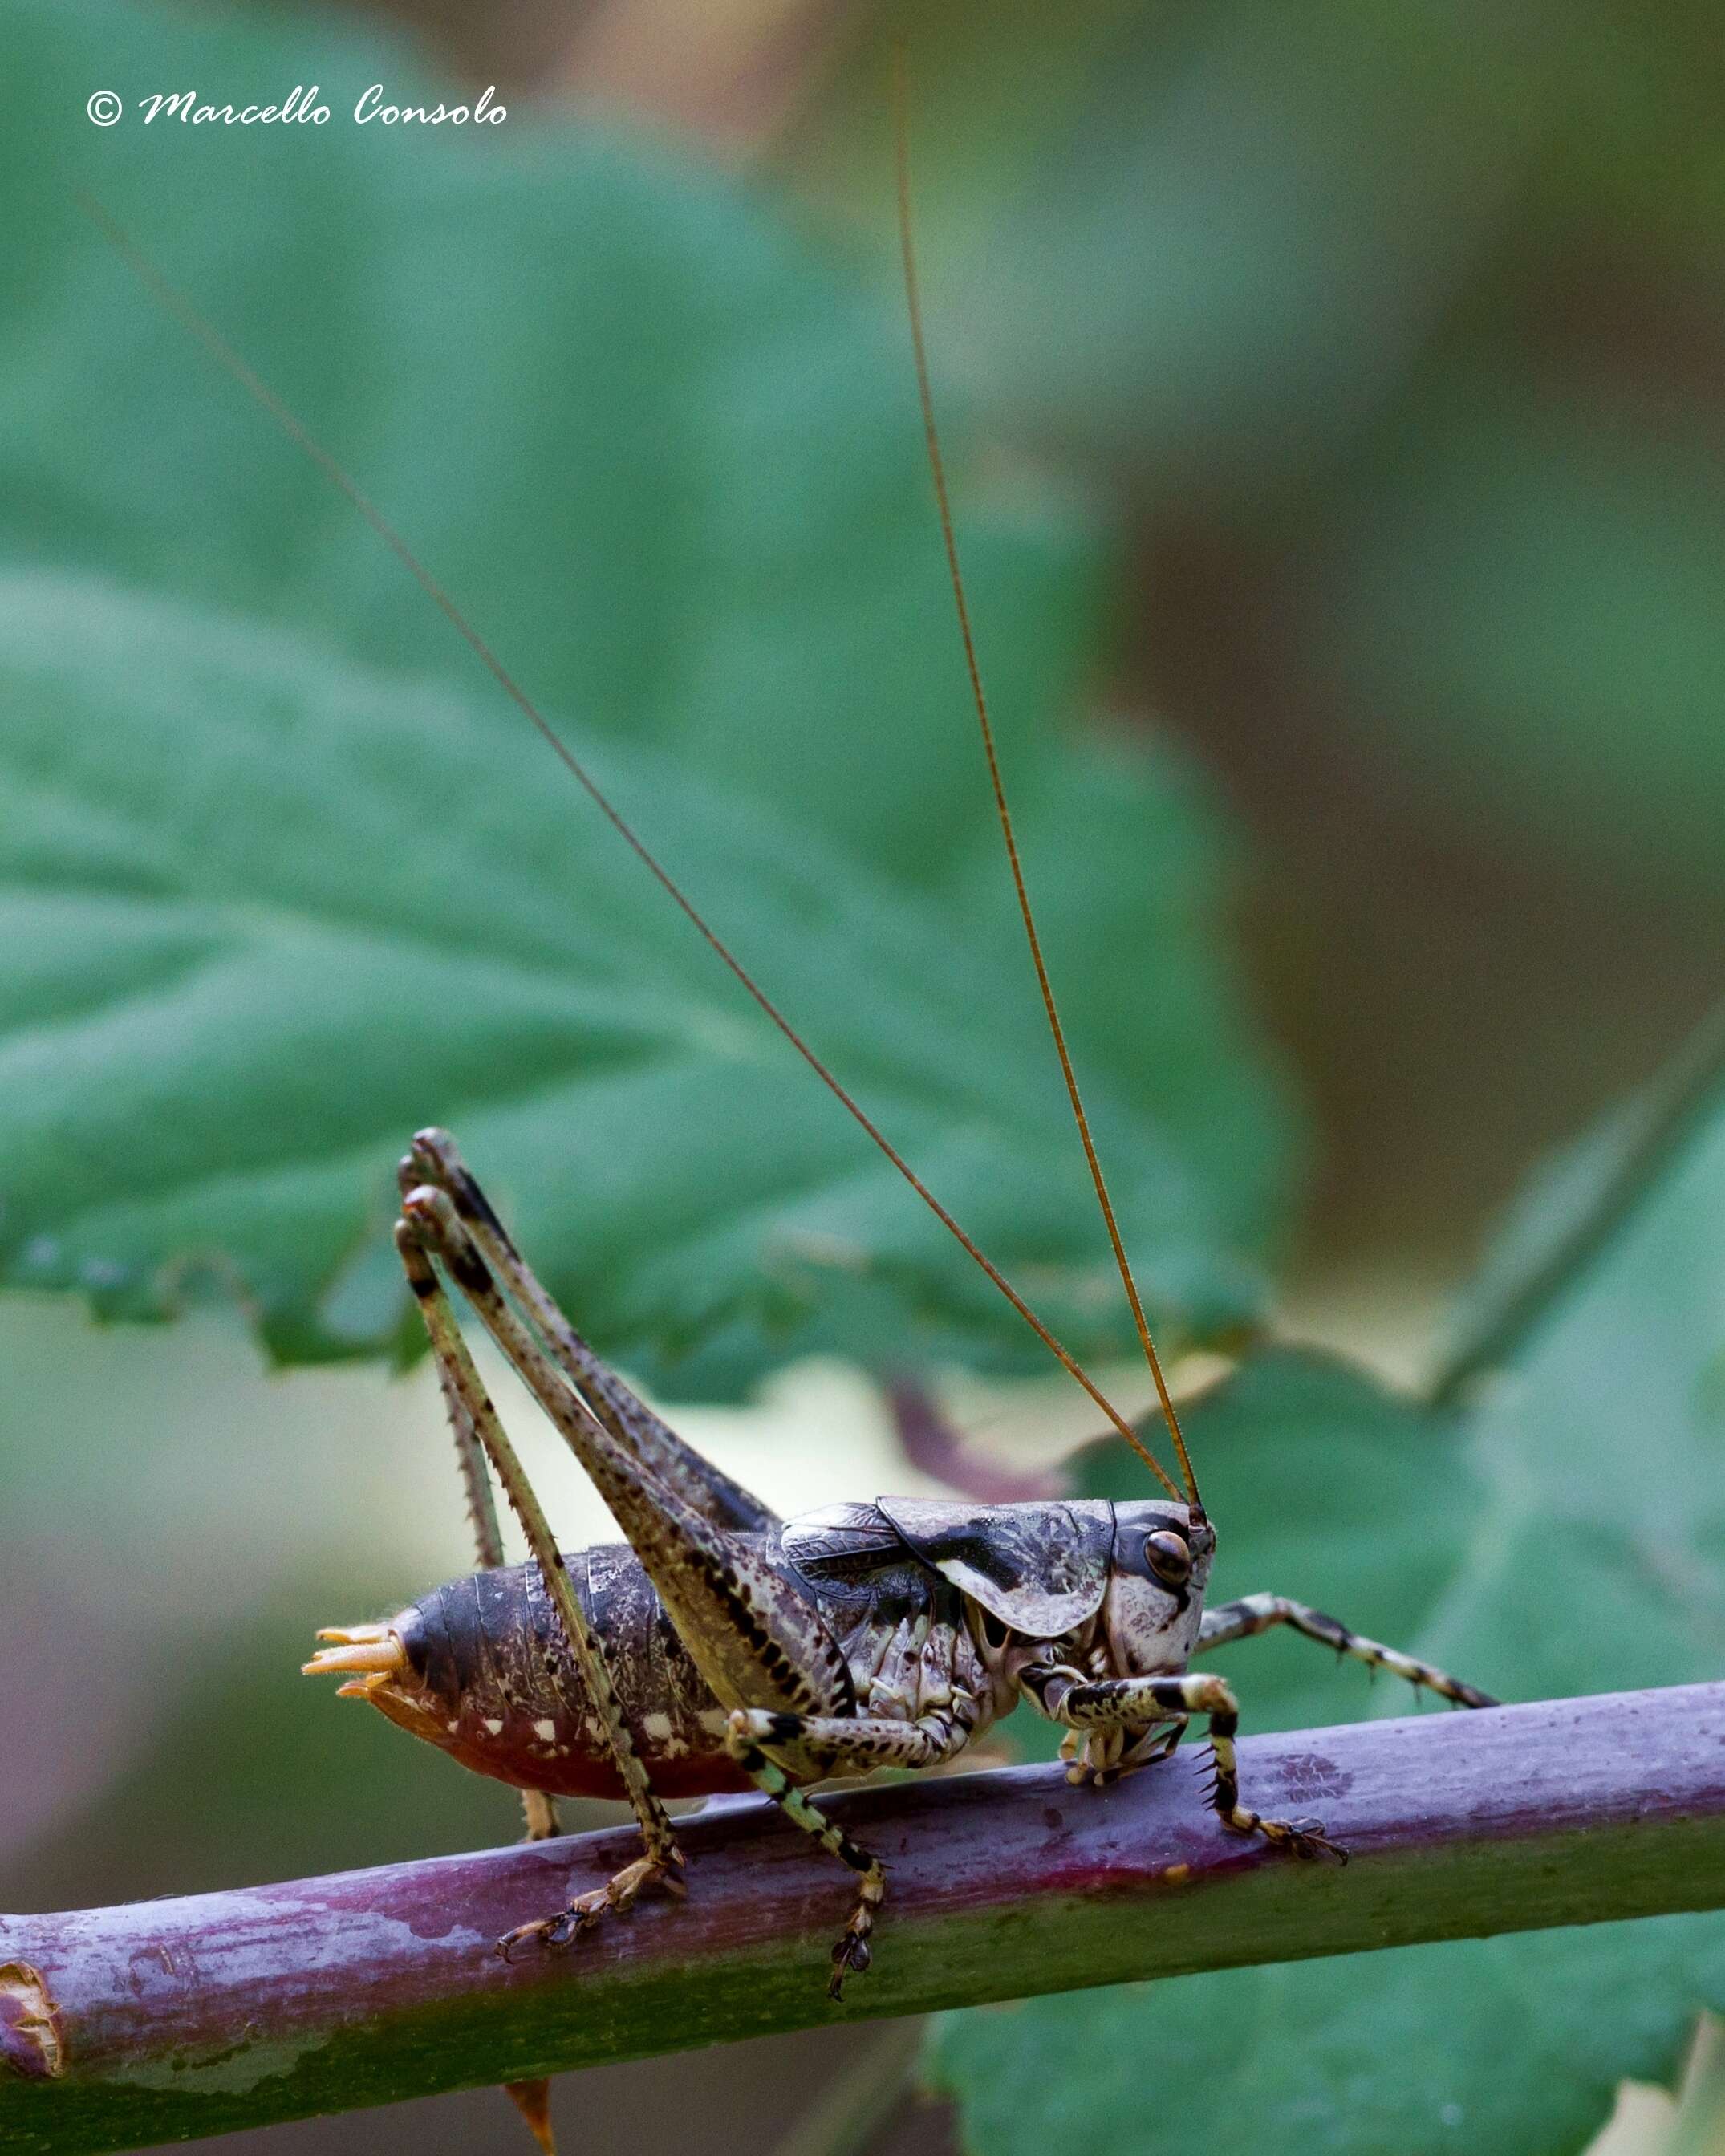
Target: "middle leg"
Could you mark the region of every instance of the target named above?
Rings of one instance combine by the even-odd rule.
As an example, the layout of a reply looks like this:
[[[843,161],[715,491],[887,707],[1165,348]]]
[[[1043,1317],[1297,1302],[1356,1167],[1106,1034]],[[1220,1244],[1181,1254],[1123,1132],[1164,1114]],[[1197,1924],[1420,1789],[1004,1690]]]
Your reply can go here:
[[[865,1972],[870,1962],[870,1937],[886,1892],[886,1869],[880,1860],[845,1833],[819,1810],[768,1749],[790,1755],[818,1775],[859,1771],[887,1764],[911,1768],[928,1767],[957,1751],[968,1738],[970,1730],[942,1712],[914,1724],[881,1718],[812,1717],[756,1710],[737,1710],[731,1714],[726,1748],[761,1790],[775,1802],[795,1825],[860,1876],[856,1899],[849,1922],[832,1951],[828,1996],[838,2001],[848,1975]]]

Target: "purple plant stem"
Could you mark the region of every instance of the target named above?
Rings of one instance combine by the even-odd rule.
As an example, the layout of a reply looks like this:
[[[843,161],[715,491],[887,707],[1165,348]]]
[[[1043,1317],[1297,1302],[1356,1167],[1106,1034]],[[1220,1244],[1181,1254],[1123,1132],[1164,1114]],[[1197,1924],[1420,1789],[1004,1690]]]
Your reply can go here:
[[[637,1845],[622,1830],[247,1890],[69,1913],[0,1918],[0,1961],[27,1970],[59,2035],[59,2071],[44,2075],[39,2051],[0,2075],[0,2150],[121,2149],[795,2027],[829,2018],[891,2015],[1073,1987],[1440,1939],[1725,1905],[1725,1684],[1405,1718],[1248,1741],[1240,1748],[1244,1795],[1272,1816],[1317,1814],[1353,1855],[1348,1866],[1291,1861],[1226,1835],[1204,1806],[1201,1747],[1103,1791],[1070,1788],[1057,1768],[1030,1768],[845,1793],[831,1806],[891,1866],[875,1965],[834,2010],[824,1997],[828,1949],[850,1907],[850,1881],[762,1803],[736,1799],[679,1826],[689,1861],[687,1901],[648,1899],[558,1956],[532,1953],[506,1968],[491,1950],[497,1934],[603,1880]],[[13,2028],[0,2015],[0,2061]]]

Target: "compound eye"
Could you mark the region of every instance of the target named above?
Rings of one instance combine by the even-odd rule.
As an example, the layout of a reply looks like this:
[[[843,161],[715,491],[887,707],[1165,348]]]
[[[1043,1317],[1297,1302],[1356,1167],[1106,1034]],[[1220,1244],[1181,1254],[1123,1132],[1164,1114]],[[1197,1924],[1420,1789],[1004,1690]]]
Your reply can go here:
[[[1158,1578],[1171,1585],[1180,1585],[1189,1578],[1191,1568],[1191,1553],[1184,1537],[1168,1529],[1149,1534],[1144,1544],[1144,1558],[1150,1569]]]

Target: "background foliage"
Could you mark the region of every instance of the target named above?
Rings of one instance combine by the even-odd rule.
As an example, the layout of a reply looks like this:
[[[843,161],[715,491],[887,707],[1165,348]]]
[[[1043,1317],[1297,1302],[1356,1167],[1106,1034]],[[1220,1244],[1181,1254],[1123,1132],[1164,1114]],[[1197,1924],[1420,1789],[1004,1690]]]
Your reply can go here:
[[[45,210],[13,225],[14,292],[39,289],[44,255],[83,303],[14,316],[33,557],[85,572],[76,584],[30,569],[14,598],[12,875],[21,889],[14,1083],[8,1246],[26,1285],[91,1284],[117,1314],[160,1310],[188,1250],[231,1261],[280,1354],[326,1354],[403,1331],[411,1317],[388,1245],[392,1163],[414,1122],[449,1122],[518,1216],[553,1285],[616,1351],[649,1363],[709,1341],[737,1377],[813,1343],[866,1353],[918,1317],[1040,1353],[922,1221],[575,793],[352,511],[188,346],[78,214],[74,184],[128,205],[172,275],[218,305],[239,259],[255,266],[223,328],[374,490],[554,716],[598,754],[625,811],[1004,1262],[1030,1265],[1081,1353],[1123,1337],[1101,1284],[1081,1173],[1072,1173],[1018,957],[973,866],[987,816],[906,386],[871,313],[757,208],[648,151],[531,129],[493,157],[366,135],[344,113],[385,58],[337,46],[323,64],[339,119],[313,157],[287,133],[268,141],[244,223],[210,187],[215,133],[87,129],[13,146]],[[1062,744],[1096,645],[1098,566],[1078,529],[1031,510],[978,516],[972,572],[1037,855],[1084,863],[1063,907],[1075,932],[1102,890],[1134,920],[1128,1024],[1095,940],[1068,932],[1076,1023],[1091,1009],[1101,1116],[1121,1137],[1122,1202],[1164,1302],[1208,1331],[1244,1317],[1281,1176],[1277,1112],[1201,919],[1214,876],[1196,788],[1131,737],[1103,751]],[[50,80],[174,66],[196,80],[302,78],[310,56],[290,33],[203,27],[167,46],[149,18],[39,13],[18,19]],[[320,263],[315,325],[286,264]]]
[[[301,1373],[271,1389],[256,1368],[411,1352],[389,1247],[391,1167],[415,1125],[451,1122],[558,1291],[604,1349],[684,1399],[736,1399],[763,1374],[819,1351],[878,1374],[1040,1368],[1034,1346],[713,963],[351,511],[149,300],[76,207],[93,190],[398,521],[623,807],[936,1187],[1077,1348],[1106,1358],[1129,1345],[1039,1020],[990,830],[892,285],[882,18],[810,6],[706,17],[645,5],[473,10],[412,50],[356,17],[8,1],[8,47],[32,90],[0,145],[0,1555],[40,1737],[8,1801],[7,1899],[103,1898],[335,1866],[508,1831],[507,1812],[377,1727],[295,1689],[295,1649],[313,1620],[382,1604],[462,1562],[455,1503],[415,1492],[429,1394],[403,1408],[379,1369]],[[918,213],[963,547],[1033,886],[1128,1240],[1174,1346],[1254,1350],[1194,1418],[1227,1593],[1275,1586],[1424,1650],[1509,1697],[1681,1681],[1717,1671],[1724,1625],[1725,1133],[1711,1044],[1640,1090],[1713,998],[1721,901],[1721,170],[1704,85],[1711,19],[1683,8],[963,7],[917,27]],[[1204,1978],[962,2017],[937,2038],[934,2069],[969,2146],[1183,2146],[1197,2109],[1267,2121],[1276,2145],[1558,2152],[1583,2147],[1626,2076],[1669,2081],[1698,2007],[1725,2005],[1718,1927],[1695,1919]],[[317,131],[120,125],[83,116],[91,89],[275,97],[315,80],[334,115]],[[1364,1710],[1363,1678],[1276,1640],[1235,1651],[1250,1727]],[[508,126],[462,139],[352,127],[365,85],[496,80]],[[1476,1269],[1472,1246],[1543,1149],[1589,1127]],[[1431,1349],[1439,1292],[1461,1289],[1456,1335],[1481,1353],[1450,1366]],[[1144,2101],[1145,2061],[1178,2058],[1192,2107]],[[67,1291],[107,1320],[192,1312],[174,1332],[90,1331]],[[1358,1349],[1418,1390],[1335,1356],[1266,1344],[1273,1332]],[[816,1435],[846,1479],[910,1472]],[[1095,1491],[1139,1487],[1105,1450],[1075,1471]]]

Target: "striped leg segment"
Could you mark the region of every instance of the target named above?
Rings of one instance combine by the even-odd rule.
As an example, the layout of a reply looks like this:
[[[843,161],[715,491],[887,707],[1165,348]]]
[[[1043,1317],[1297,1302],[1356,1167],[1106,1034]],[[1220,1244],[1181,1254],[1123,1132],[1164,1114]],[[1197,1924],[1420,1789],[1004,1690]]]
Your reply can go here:
[[[506,1561],[484,1447],[462,1389],[450,1367],[436,1353],[435,1335],[433,1350],[475,1536],[477,1564],[481,1570],[500,1569]],[[550,2113],[550,2082],[545,2076],[506,2083],[504,2087],[545,2156],[555,2156],[555,2140]],[[527,1841],[555,1838],[562,1831],[553,1798],[543,1791],[522,1789],[520,1794]]]
[[[1068,1728],[1061,1740],[1058,1756],[1067,1763],[1067,1779],[1075,1785],[1104,1786],[1129,1773],[1170,1758],[1181,1743],[1189,1719],[1180,1715],[1142,1732],[1119,1726],[1093,1726],[1083,1730]]]
[[[1286,1821],[1266,1819],[1240,1802],[1235,1743],[1238,1732],[1239,1706],[1232,1690],[1219,1678],[1203,1674],[1082,1682],[1072,1671],[1042,1666],[1025,1671],[1021,1680],[1050,1718],[1073,1728],[1142,1727],[1169,1715],[1200,1713],[1207,1717],[1215,1768],[1211,1801],[1224,1826],[1238,1834],[1261,1835],[1273,1845],[1307,1860],[1323,1853],[1346,1862],[1346,1852],[1329,1840],[1317,1820]]]
[[[591,1348],[526,1263],[446,1131],[433,1128],[418,1132],[398,1171],[404,1199],[422,1185],[442,1192],[490,1271],[530,1317],[553,1358],[611,1436],[705,1519],[719,1527],[753,1532],[776,1525],[776,1515],[685,1443],[658,1417]]]
[[[825,1714],[850,1705],[853,1694],[849,1665],[810,1603],[785,1591],[754,1537],[732,1532],[691,1505],[598,1417],[503,1291],[446,1192],[421,1184],[404,1196],[402,1212],[408,1229],[433,1251],[569,1446],[622,1529],[702,1676],[722,1703]]]
[[[859,1876],[857,1897],[848,1925],[832,1950],[828,1992],[832,2000],[840,2000],[847,1976],[865,1971],[870,1961],[870,1936],[886,1892],[886,1872],[882,1862],[825,1817],[762,1748],[762,1741],[788,1748],[800,1744],[814,1731],[883,1727],[915,1736],[915,1725],[848,1724],[835,1717],[809,1717],[740,1710],[731,1715],[726,1748],[759,1789],[773,1800],[796,1826]]]
[[[434,1356],[475,1536],[477,1566],[481,1571],[502,1568],[506,1558],[483,1444],[455,1368],[442,1354],[438,1332],[432,1334]],[[553,1798],[543,1791],[524,1789],[520,1792],[527,1841],[556,1838],[562,1832]]]
[[[590,1626],[572,1587],[549,1527],[464,1341],[418,1224],[409,1216],[397,1225],[397,1245],[430,1337],[445,1392],[459,1409],[458,1447],[465,1429],[482,1446],[525,1530],[643,1835],[646,1854],[602,1888],[580,1897],[553,1918],[521,1928],[498,1942],[504,1955],[525,1938],[536,1936],[550,1945],[563,1945],[608,1910],[627,1908],[649,1883],[680,1889],[673,1874],[683,1863],[665,1807],[652,1790],[620,1707],[601,1642]]]
[[[1307,1605],[1272,1594],[1257,1594],[1206,1612],[1194,1653],[1204,1654],[1214,1648],[1282,1625],[1370,1666],[1384,1668],[1413,1685],[1431,1690],[1450,1702],[1472,1709],[1498,1705],[1493,1697],[1410,1656],[1353,1632],[1337,1620]]]
[[[955,1757],[970,1740],[970,1723],[943,1708],[914,1722],[884,1717],[823,1717],[746,1709],[731,1715],[727,1748],[739,1743],[771,1752],[778,1762],[804,1779],[818,1779],[837,1774],[865,1774],[883,1767],[922,1770]]]
[[[562,1831],[553,1798],[542,1791],[524,1789],[521,1792],[525,1824],[524,1839],[531,1842],[558,1837]]]
[[[680,1894],[682,1885],[668,1872],[666,1861],[649,1853],[634,1861],[601,1887],[574,1898],[557,1916],[526,1923],[503,1935],[495,1944],[501,1958],[509,1961],[516,1946],[530,1941],[551,1949],[563,1948],[608,1912],[625,1912],[644,1888],[657,1884]]]

